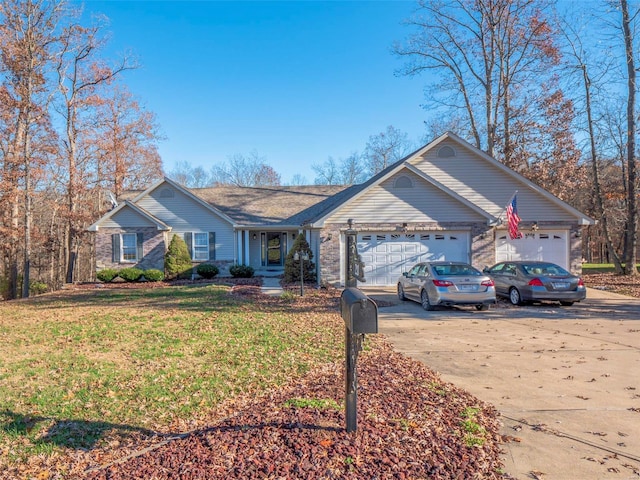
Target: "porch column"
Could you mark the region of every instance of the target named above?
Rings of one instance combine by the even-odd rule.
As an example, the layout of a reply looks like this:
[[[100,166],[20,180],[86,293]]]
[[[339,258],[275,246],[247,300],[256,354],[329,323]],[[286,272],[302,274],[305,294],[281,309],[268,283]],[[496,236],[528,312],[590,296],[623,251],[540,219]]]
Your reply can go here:
[[[235,233],[236,245],[236,262],[234,263],[241,264],[242,264],[242,257],[243,253],[242,246],[242,235],[243,231],[238,229]]]
[[[250,265],[250,256],[249,251],[250,253],[249,235],[249,231],[245,229],[244,234],[244,247],[243,264],[246,265]]]

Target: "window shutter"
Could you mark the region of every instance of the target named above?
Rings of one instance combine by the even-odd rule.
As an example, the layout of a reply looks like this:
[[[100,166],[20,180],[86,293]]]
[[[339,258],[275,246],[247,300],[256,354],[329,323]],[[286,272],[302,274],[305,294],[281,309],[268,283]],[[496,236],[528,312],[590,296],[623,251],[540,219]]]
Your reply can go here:
[[[216,259],[215,256],[216,245],[215,242],[215,232],[209,232],[209,260],[211,261]]]
[[[121,254],[120,253],[120,234],[112,234],[112,262],[115,263],[119,263],[120,261]]]
[[[142,233],[137,233],[137,259],[138,261],[142,260],[143,256],[143,250],[144,234]]]
[[[184,235],[184,239],[187,246],[190,257],[193,259],[193,252],[192,243],[193,237],[192,232],[186,232]]]

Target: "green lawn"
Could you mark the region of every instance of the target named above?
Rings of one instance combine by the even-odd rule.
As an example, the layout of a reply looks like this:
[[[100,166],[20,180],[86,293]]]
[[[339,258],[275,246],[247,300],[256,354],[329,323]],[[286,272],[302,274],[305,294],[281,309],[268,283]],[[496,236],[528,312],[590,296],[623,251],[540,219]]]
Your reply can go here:
[[[343,323],[336,308],[309,314],[309,306],[300,306],[286,297],[261,304],[229,294],[228,286],[206,285],[133,290],[99,290],[47,295],[25,301],[5,302],[0,308],[0,465],[23,461],[32,455],[52,452],[66,448],[90,448],[110,439],[130,433],[151,431],[170,432],[200,419],[217,415],[223,402],[241,396],[250,396],[279,385],[321,363],[336,361],[343,356]]]
[[[606,264],[582,263],[582,272],[586,275],[590,274],[605,273],[614,273],[615,269],[613,264]],[[640,263],[636,266],[640,268]]]

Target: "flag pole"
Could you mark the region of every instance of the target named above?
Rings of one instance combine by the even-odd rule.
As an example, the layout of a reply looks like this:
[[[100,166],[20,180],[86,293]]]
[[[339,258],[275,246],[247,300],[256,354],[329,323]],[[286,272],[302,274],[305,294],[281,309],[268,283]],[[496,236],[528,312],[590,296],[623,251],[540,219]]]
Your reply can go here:
[[[507,208],[517,194],[519,190],[515,190],[511,197],[510,197],[508,201],[502,209],[497,218],[498,219],[500,223],[498,224],[502,224],[502,217],[504,213],[505,213]]]

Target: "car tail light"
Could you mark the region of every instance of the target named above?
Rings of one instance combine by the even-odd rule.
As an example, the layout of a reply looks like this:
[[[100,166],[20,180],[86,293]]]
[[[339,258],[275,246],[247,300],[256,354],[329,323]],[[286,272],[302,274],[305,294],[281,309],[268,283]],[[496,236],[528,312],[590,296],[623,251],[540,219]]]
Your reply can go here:
[[[544,286],[543,282],[538,278],[535,278],[528,282],[529,287],[530,286]]]
[[[434,285],[438,287],[449,287],[454,285],[453,282],[444,280],[433,280]]]
[[[584,287],[585,286],[582,278],[580,278],[578,282],[578,286],[580,287]]]
[[[493,280],[489,279],[490,280],[485,280],[481,282],[481,285],[486,287],[490,287],[495,286],[495,284]]]

